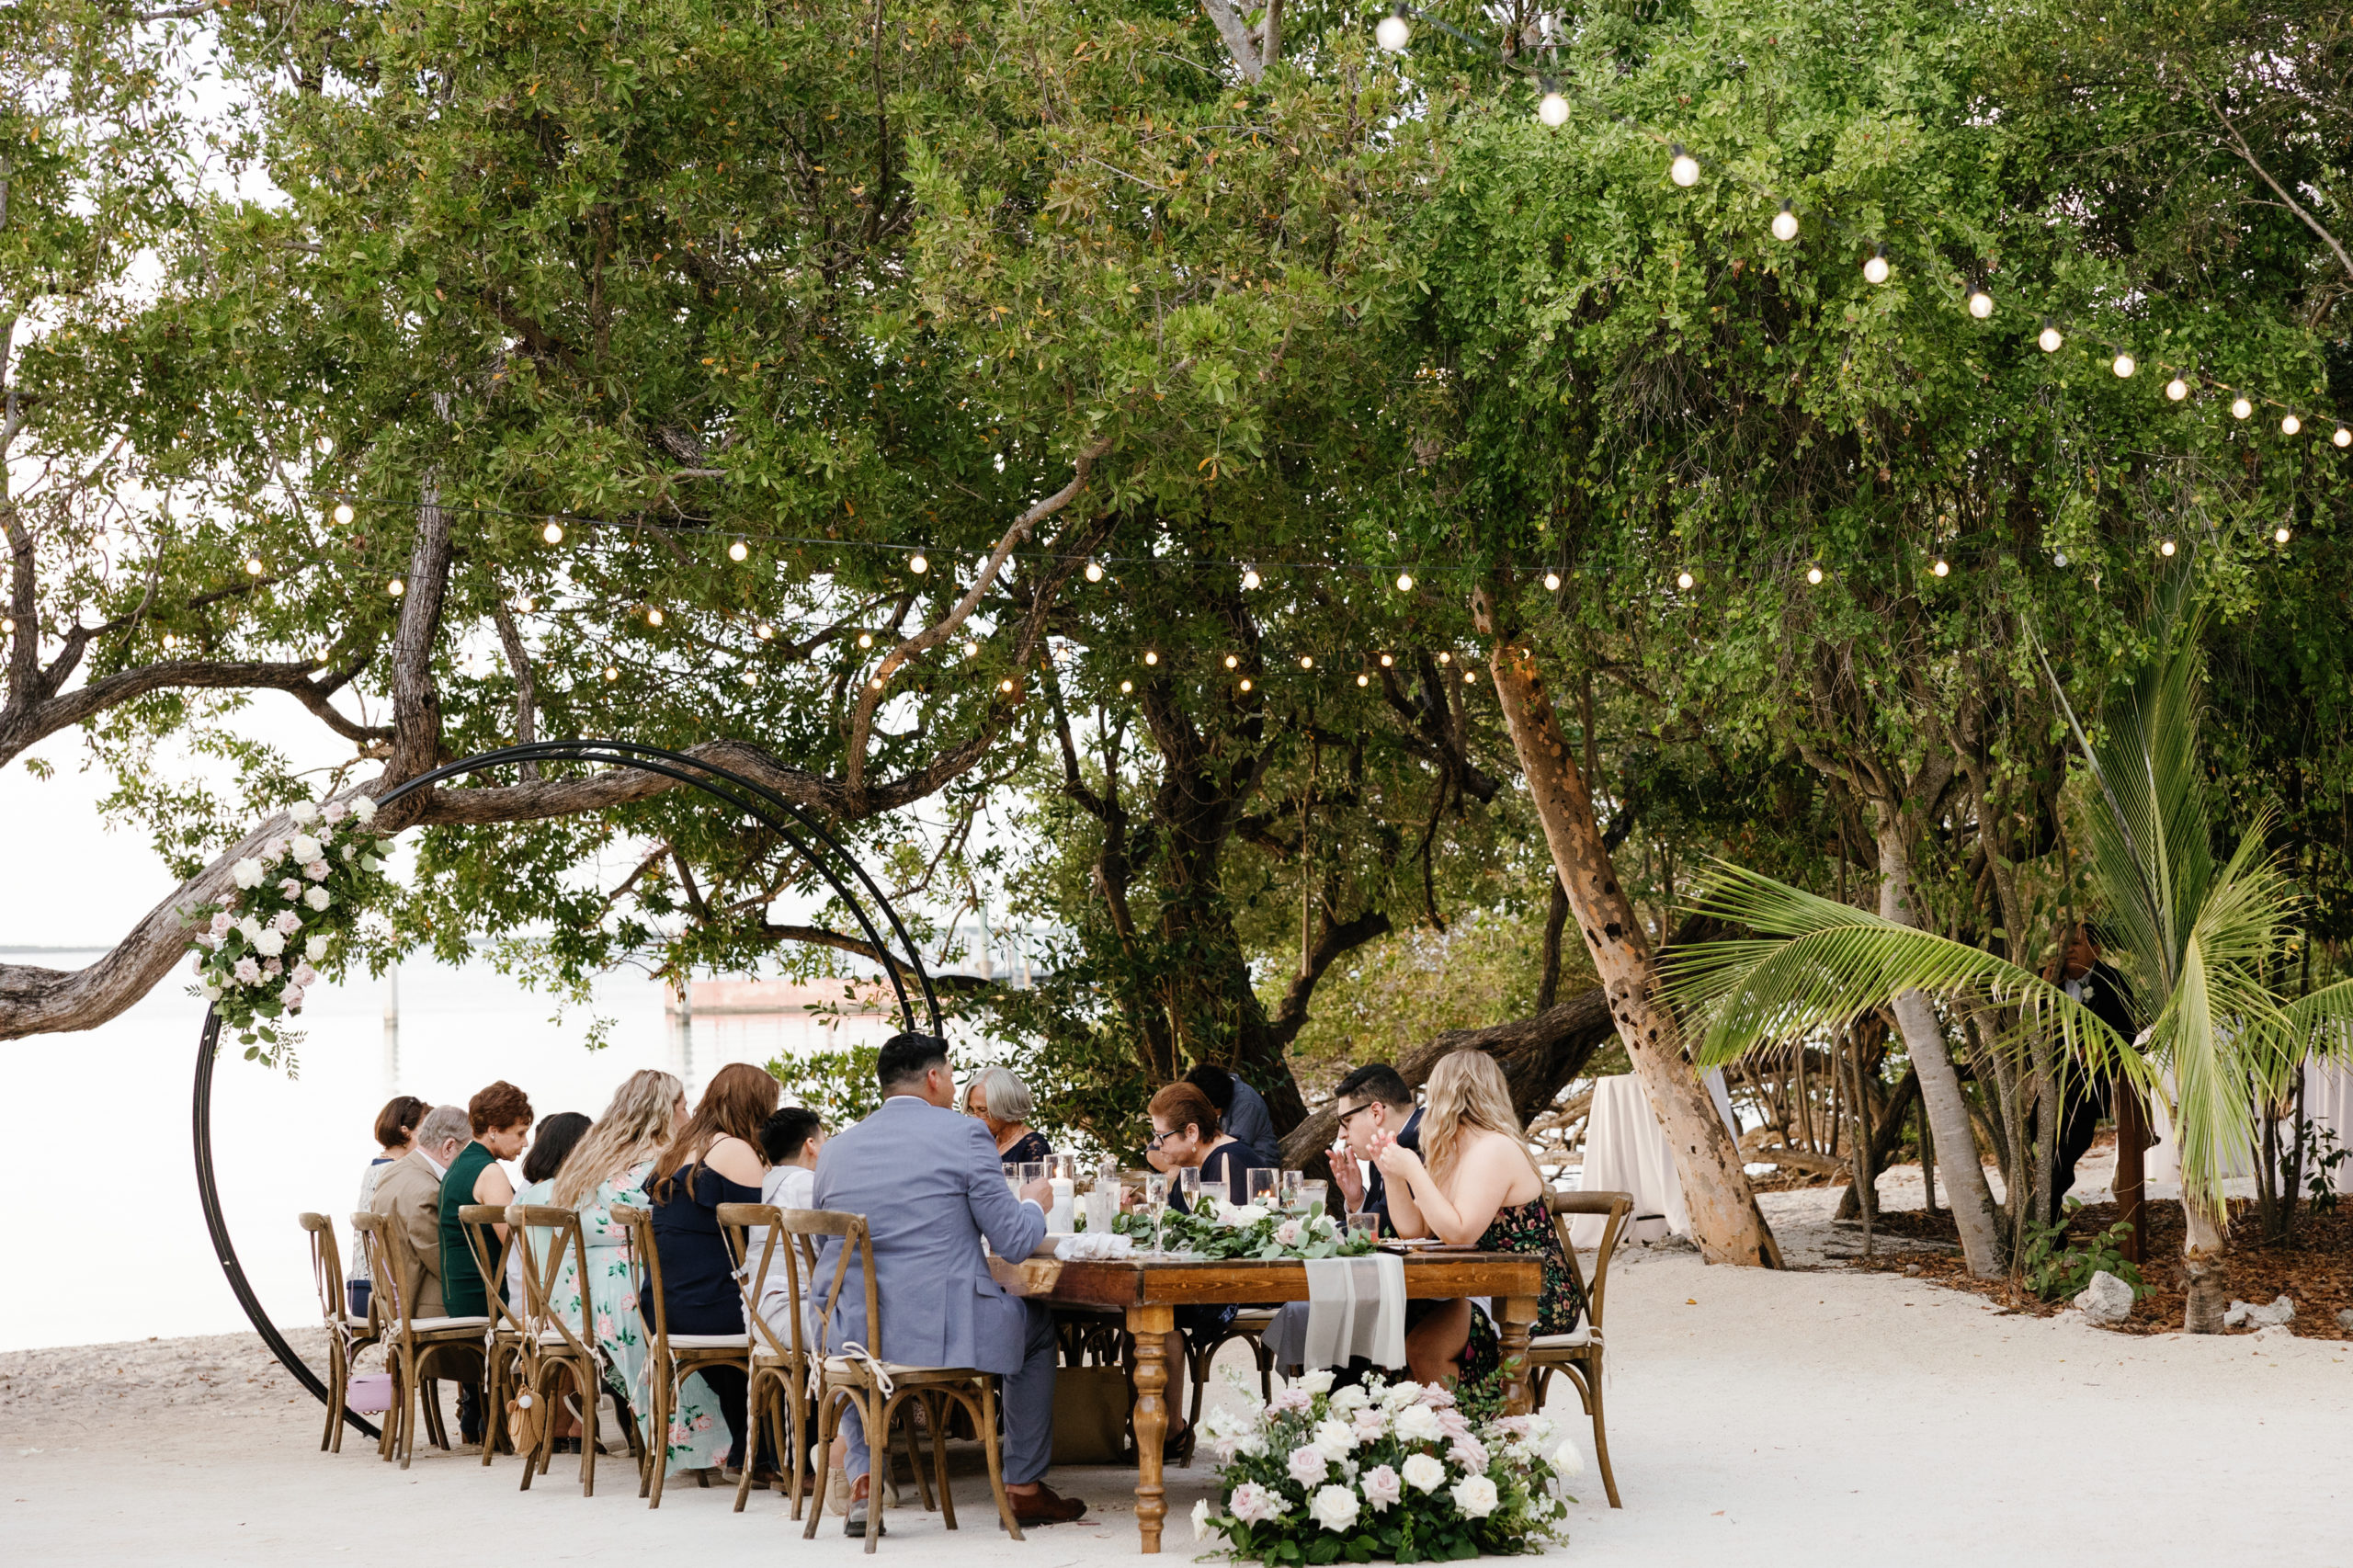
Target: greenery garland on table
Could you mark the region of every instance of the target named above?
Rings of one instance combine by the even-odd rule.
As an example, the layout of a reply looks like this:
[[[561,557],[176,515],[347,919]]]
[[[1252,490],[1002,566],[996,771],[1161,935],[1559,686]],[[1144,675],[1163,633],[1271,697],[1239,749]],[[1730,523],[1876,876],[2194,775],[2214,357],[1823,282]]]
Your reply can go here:
[[[392,840],[372,831],[376,802],[363,794],[347,801],[298,802],[289,812],[296,831],[264,844],[256,855],[240,858],[231,868],[236,890],[222,902],[182,912],[182,923],[191,927],[199,994],[213,1006],[225,1027],[237,1030],[246,1058],[278,1062],[301,1035],[277,1020],[300,1012],[309,989],[323,977],[318,966],[337,960],[337,941],[388,886],[383,859]]]
[[[1166,1250],[1189,1252],[1204,1259],[1272,1261],[1360,1256],[1374,1250],[1370,1238],[1346,1233],[1329,1214],[1295,1215],[1262,1205],[1235,1205],[1213,1199],[1201,1211],[1167,1210],[1161,1221],[1160,1242]],[[1124,1212],[1114,1219],[1113,1229],[1149,1247],[1154,1236],[1154,1220],[1148,1212]]]
[[[1566,1478],[1583,1470],[1583,1455],[1572,1437],[1550,1449],[1553,1425],[1540,1414],[1473,1423],[1444,1387],[1372,1379],[1334,1391],[1332,1371],[1310,1371],[1266,1404],[1229,1371],[1237,1398],[1205,1414],[1200,1431],[1220,1463],[1218,1501],[1200,1500],[1193,1513],[1196,1539],[1226,1538],[1225,1556],[1270,1563],[1313,1565],[1389,1558],[1402,1563],[1533,1552],[1562,1537]]]

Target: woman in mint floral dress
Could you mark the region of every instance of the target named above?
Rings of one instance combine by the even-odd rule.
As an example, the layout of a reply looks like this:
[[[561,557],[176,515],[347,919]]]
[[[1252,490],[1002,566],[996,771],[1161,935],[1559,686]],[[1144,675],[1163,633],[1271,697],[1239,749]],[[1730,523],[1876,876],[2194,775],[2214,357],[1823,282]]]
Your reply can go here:
[[[640,1070],[617,1090],[609,1106],[560,1169],[546,1202],[579,1211],[588,1290],[590,1326],[606,1363],[608,1382],[622,1392],[637,1419],[641,1439],[650,1440],[645,1415],[654,1402],[644,1375],[645,1338],[632,1287],[627,1233],[611,1217],[612,1205],[644,1206],[643,1184],[660,1150],[688,1116],[683,1086],[674,1075],[654,1070]],[[673,1472],[718,1467],[732,1439],[716,1398],[699,1375],[686,1379],[669,1435],[668,1463]],[[571,1324],[580,1322],[580,1267],[569,1256],[556,1281],[550,1306]]]
[[[1584,1314],[1584,1301],[1546,1204],[1548,1186],[1530,1156],[1501,1070],[1485,1053],[1463,1050],[1440,1060],[1427,1082],[1419,1154],[1390,1142],[1375,1156],[1388,1186],[1391,1217],[1403,1236],[1427,1235],[1483,1250],[1536,1253],[1544,1258],[1542,1291],[1533,1335],[1572,1332]],[[1491,1403],[1499,1393],[1499,1344],[1491,1323],[1468,1300],[1436,1303],[1412,1321],[1405,1342],[1414,1380],[1427,1383],[1456,1383],[1465,1403]]]

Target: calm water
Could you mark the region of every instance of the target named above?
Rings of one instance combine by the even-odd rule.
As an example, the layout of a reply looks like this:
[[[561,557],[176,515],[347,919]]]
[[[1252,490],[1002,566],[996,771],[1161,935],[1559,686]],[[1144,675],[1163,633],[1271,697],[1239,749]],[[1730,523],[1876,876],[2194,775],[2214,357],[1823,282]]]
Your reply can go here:
[[[540,1116],[568,1109],[596,1116],[621,1078],[641,1066],[663,1066],[699,1088],[726,1061],[761,1062],[801,1045],[810,1027],[802,1017],[699,1017],[685,1038],[666,1019],[661,985],[631,971],[599,984],[596,1012],[617,1020],[608,1050],[585,1050],[585,1015],[552,1023],[553,1002],[483,966],[407,966],[400,972],[398,1050],[386,1049],[387,983],[367,978],[312,993],[295,1079],[223,1053],[215,1076],[213,1141],[223,1208],[244,1271],[279,1323],[315,1321],[306,1240],[294,1217],[310,1209],[344,1218],[354,1207],[376,1111],[394,1092],[458,1104],[499,1077],[524,1087]],[[203,1009],[178,971],[122,1017],[95,1031],[0,1043],[0,1070],[14,1123],[1,1164],[12,1197],[10,1289],[0,1292],[0,1349],[231,1331],[246,1323],[215,1261],[196,1198],[189,1095]],[[98,953],[9,953],[11,961],[78,968]]]

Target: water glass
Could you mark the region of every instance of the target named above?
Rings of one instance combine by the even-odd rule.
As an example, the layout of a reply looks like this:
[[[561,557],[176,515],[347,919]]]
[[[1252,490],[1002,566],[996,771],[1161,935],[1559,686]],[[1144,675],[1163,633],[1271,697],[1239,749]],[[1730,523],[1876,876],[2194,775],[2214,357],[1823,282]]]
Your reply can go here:
[[[1295,1210],[1300,1215],[1310,1219],[1324,1214],[1327,1209],[1328,1183],[1322,1181],[1304,1181],[1300,1184]]]
[[[1269,1167],[1256,1167],[1247,1170],[1245,1190],[1247,1201],[1252,1204],[1272,1204],[1277,1191],[1279,1171]]]
[[[1304,1178],[1302,1171],[1286,1168],[1279,1173],[1279,1187],[1281,1206],[1286,1211],[1297,1212],[1300,1209],[1301,1194]]]
[[[1026,1188],[1035,1183],[1046,1180],[1048,1176],[1048,1163],[1043,1161],[1029,1161],[1020,1163],[1019,1173],[1021,1186]]]
[[[1373,1212],[1358,1212],[1349,1214],[1347,1220],[1347,1227],[1351,1239],[1360,1236],[1368,1241],[1378,1243],[1380,1236],[1380,1216]]]
[[[1017,1201],[1022,1185],[1022,1166],[1019,1161],[1006,1161],[1002,1163],[1002,1170],[1009,1190]]]

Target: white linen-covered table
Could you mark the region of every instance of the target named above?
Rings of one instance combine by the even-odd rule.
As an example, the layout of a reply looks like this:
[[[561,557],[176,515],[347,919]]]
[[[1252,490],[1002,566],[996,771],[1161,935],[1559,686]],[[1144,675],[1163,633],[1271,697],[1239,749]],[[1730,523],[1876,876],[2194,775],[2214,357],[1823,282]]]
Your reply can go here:
[[[1577,1187],[1589,1191],[1623,1190],[1635,1200],[1628,1233],[1645,1243],[1690,1233],[1688,1213],[1667,1137],[1636,1075],[1604,1076],[1595,1081],[1585,1141],[1585,1159]],[[1607,1216],[1576,1216],[1572,1221],[1572,1240],[1581,1248],[1597,1247],[1602,1240]],[[1706,1076],[1710,1094],[1727,1129],[1738,1134],[1722,1071],[1711,1070]]]

